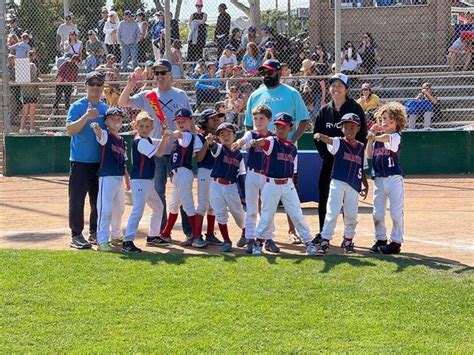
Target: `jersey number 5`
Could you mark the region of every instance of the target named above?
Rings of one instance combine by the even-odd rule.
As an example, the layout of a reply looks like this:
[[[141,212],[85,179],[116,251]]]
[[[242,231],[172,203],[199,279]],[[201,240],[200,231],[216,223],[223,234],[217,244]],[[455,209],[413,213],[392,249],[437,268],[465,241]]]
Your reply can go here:
[[[357,174],[358,179],[362,179],[362,168],[359,168],[358,175]]]

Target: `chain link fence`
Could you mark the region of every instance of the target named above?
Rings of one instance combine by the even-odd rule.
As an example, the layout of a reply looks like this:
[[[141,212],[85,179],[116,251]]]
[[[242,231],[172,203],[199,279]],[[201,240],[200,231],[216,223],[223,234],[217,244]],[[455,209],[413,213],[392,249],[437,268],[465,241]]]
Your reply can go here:
[[[474,24],[468,8],[453,20],[451,3],[443,0],[341,0],[339,5],[332,0],[247,0],[234,0],[221,4],[218,0],[173,1],[169,18],[161,1],[41,1],[8,1],[5,15],[6,37],[4,43],[4,80],[9,80],[8,111],[3,128],[10,134],[64,134],[67,110],[70,104],[85,95],[84,76],[92,70],[104,71],[107,78],[103,99],[114,107],[131,71],[141,74],[141,79],[134,92],[153,87],[152,62],[165,56],[172,61],[175,85],[186,91],[196,112],[212,106],[226,110],[230,119],[240,124],[248,96],[262,83],[257,68],[266,58],[275,58],[286,64],[283,70],[284,82],[300,90],[310,111],[314,113],[330,99],[327,81],[331,74],[339,70],[349,75],[352,82],[350,95],[359,100],[369,118],[380,104],[389,101],[398,101],[405,104],[410,114],[410,129],[465,129],[474,127],[474,75],[472,57],[474,34]],[[340,30],[335,25],[339,18]],[[170,23],[168,32],[164,23]]]

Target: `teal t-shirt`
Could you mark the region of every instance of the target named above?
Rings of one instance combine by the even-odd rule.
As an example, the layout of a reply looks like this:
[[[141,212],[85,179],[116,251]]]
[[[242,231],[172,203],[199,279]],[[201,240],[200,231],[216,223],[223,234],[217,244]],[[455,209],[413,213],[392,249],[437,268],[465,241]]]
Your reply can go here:
[[[254,92],[250,97],[247,103],[246,115],[244,124],[249,127],[253,127],[252,110],[259,105],[263,104],[269,106],[271,109],[273,117],[277,114],[283,112],[290,114],[294,119],[294,124],[291,132],[289,136],[290,140],[295,133],[299,122],[300,121],[304,121],[309,119],[309,113],[304,103],[300,93],[295,89],[285,84],[281,84],[275,88],[269,89],[263,85]],[[272,121],[267,129],[274,130],[274,125]]]

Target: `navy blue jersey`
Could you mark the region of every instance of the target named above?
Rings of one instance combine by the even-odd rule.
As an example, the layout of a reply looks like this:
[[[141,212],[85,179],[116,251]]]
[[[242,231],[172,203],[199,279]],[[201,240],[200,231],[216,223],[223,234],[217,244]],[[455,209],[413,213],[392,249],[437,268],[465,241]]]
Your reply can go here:
[[[364,162],[364,145],[357,141],[354,146],[348,143],[345,139],[333,138],[333,147],[336,140],[340,141],[338,150],[334,155],[334,161],[332,173],[332,178],[341,181],[345,182],[354,188],[357,192],[361,192],[361,183],[363,174]]]
[[[100,176],[125,176],[125,170],[126,148],[124,139],[120,136],[116,136],[108,132],[104,131],[107,137],[107,140],[105,144],[101,146],[101,160],[99,169],[97,175]]]
[[[151,144],[153,143],[151,138],[138,138],[133,141],[132,150],[132,160],[133,166],[132,171],[130,177],[132,179],[154,179],[155,168],[154,153],[150,158],[146,155],[141,153],[138,148],[140,141],[145,140]]]
[[[211,172],[211,177],[215,178],[219,178],[231,181],[232,183],[236,183],[241,169],[242,161],[243,157],[239,150],[233,151],[226,147],[220,144],[214,144],[212,147],[212,152],[215,157],[215,162],[213,168]]]
[[[400,165],[399,156],[400,134],[395,132],[392,136],[390,144],[394,144],[397,148],[393,150],[386,148],[386,144],[382,142],[375,142],[373,148],[372,177],[386,177],[394,175],[403,175],[403,173]]]
[[[208,149],[204,158],[202,161],[197,163],[199,169],[200,168],[205,168],[210,170],[213,168],[215,159],[214,158],[211,153],[210,149]],[[206,139],[204,135],[205,134],[199,133],[197,136],[203,145]]]
[[[266,156],[264,152],[262,147],[256,146],[252,146],[248,151],[248,159],[247,164],[248,168],[256,170],[265,170],[265,164],[264,166]],[[267,137],[273,134],[270,131],[267,135],[263,136],[260,132],[256,131],[250,131],[252,139],[258,139]]]
[[[178,140],[175,140],[172,147],[171,156],[171,169],[176,169],[180,167],[184,167],[192,171],[192,159],[193,155],[194,141],[195,137],[188,131],[182,133],[189,132],[192,136],[191,141],[187,147],[184,147],[180,145]]]
[[[265,174],[267,177],[281,179],[293,177],[294,171],[294,165],[297,152],[296,146],[290,142],[281,140],[276,137],[271,137],[267,141],[269,146],[264,146],[265,151],[270,151],[270,154],[266,153],[265,162]]]

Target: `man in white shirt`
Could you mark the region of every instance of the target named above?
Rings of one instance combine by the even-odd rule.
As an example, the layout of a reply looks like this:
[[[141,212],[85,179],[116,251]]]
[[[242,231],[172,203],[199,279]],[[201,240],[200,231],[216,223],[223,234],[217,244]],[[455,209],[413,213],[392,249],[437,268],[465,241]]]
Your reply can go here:
[[[64,42],[68,40],[69,33],[74,30],[77,35],[79,33],[77,25],[73,23],[72,18],[72,14],[69,14],[64,18],[65,22],[60,25],[59,26],[57,30],[56,45],[56,49],[58,54],[61,55],[63,54],[63,50]]]

